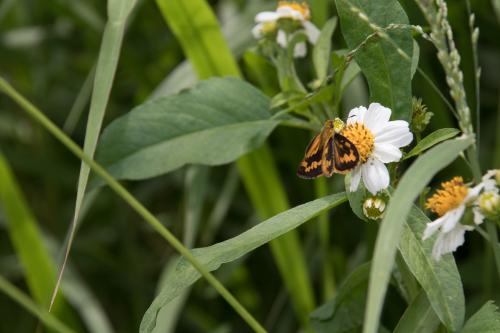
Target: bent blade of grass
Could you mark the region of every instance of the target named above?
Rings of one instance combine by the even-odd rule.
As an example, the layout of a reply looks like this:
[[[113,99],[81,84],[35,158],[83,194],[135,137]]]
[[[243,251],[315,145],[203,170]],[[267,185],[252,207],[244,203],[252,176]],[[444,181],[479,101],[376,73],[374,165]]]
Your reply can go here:
[[[417,144],[414,148],[403,157],[403,160],[417,155],[437,144],[441,142],[449,139],[454,137],[460,133],[460,130],[453,128],[441,128],[431,133],[425,137],[419,142]]]
[[[156,0],[167,23],[179,40],[184,50],[199,78],[227,75],[241,77],[241,73],[233,56],[221,32],[218,22],[206,0],[177,1],[173,0]],[[244,184],[254,206],[262,219],[270,217],[289,208],[288,200],[269,148],[265,144],[262,148],[240,158],[237,163]],[[309,312],[314,309],[314,297],[307,267],[297,232],[291,231],[279,239],[272,241],[270,246],[277,265],[291,298],[295,312],[303,325],[307,325]]]
[[[127,19],[136,4],[137,0],[108,0],[108,20],[105,26],[100,49],[99,56],[97,62],[88,120],[87,124],[83,151],[88,155],[93,158],[102,124],[117,66],[126,26]],[[58,291],[75,234],[81,208],[84,198],[90,172],[90,168],[82,161],[79,175],[74,213],[70,228],[68,240],[62,264],[61,265],[49,308],[51,308]]]
[[[419,157],[405,173],[390,200],[386,214],[380,227],[376,241],[370,278],[367,306],[365,313],[365,323],[362,333],[376,333],[379,325],[384,298],[388,285],[398,243],[408,214],[415,199],[436,173],[449,164],[465,149],[475,142],[472,137],[462,137],[457,139],[441,143]]]
[[[0,288],[3,292],[14,300],[20,305],[37,317],[48,327],[49,327],[60,333],[77,333],[68,327],[56,317],[45,309],[43,306],[38,305],[31,299],[2,276],[0,274]]]
[[[196,259],[204,265],[210,271],[216,270],[223,264],[231,262],[239,258],[270,241],[279,237],[298,227],[322,212],[337,206],[346,201],[346,193],[337,193],[297,206],[258,224],[247,231],[235,237],[208,247],[195,249],[192,252]],[[184,290],[199,279],[201,275],[183,257],[177,264],[175,274],[169,275],[169,281],[164,283],[165,287],[146,312],[141,323],[140,332],[152,332],[156,325],[157,315],[160,310],[179,295]]]
[[[262,333],[266,331],[240,303],[224,286],[218,279],[207,270],[204,267],[182,243],[143,205],[115,179],[100,165],[94,161],[91,157],[85,154],[82,149],[37,108],[10,85],[4,78],[0,76],[0,90],[15,101],[21,108],[48,131],[69,150],[76,156],[85,162],[98,176],[102,177],[112,190],[126,202],[157,232],[166,240],[196,268],[200,273],[217,291],[255,332]]]

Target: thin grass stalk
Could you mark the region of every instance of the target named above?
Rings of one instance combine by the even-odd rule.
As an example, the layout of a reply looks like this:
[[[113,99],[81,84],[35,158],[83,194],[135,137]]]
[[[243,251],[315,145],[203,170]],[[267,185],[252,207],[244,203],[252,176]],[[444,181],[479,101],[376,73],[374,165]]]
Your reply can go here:
[[[160,221],[102,167],[90,157],[73,141],[37,108],[30,102],[17,92],[4,78],[0,77],[0,90],[10,97],[17,103],[32,117],[75,155],[86,163],[89,167],[94,172],[105,181],[112,190],[135,210],[145,221],[177,250],[182,255],[188,260],[191,264],[219,293],[254,331],[261,333],[266,331],[260,324],[239,302],[222,284],[216,277],[207,270],[204,267],[182,243],[167,229],[162,225]]]

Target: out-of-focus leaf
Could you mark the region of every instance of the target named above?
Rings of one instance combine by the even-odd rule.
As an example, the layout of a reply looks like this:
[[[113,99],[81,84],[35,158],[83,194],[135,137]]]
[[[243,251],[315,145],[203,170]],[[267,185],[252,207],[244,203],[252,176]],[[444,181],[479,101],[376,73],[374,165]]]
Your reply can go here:
[[[461,331],[461,333],[495,333],[500,332],[500,313],[498,312],[498,308],[492,301],[488,301],[468,320]]]
[[[413,41],[413,51],[411,65],[411,75],[412,79],[417,70],[418,66],[420,53],[420,49],[418,44],[414,39]]]
[[[373,257],[364,327],[363,333],[373,333],[377,331],[385,295],[394,261],[397,246],[400,240],[407,216],[415,199],[436,173],[449,164],[465,149],[473,143],[473,138],[467,137],[441,143],[419,157],[405,173],[391,198],[384,218],[379,229]],[[449,329],[456,330],[461,327],[464,315],[463,299],[459,298],[456,305],[452,309],[453,313],[448,313],[446,317],[439,317]]]
[[[371,100],[383,104],[393,110],[392,117],[396,119],[402,119],[409,120],[411,113],[411,64],[401,56],[393,45],[381,38],[370,41],[357,52],[355,58],[363,73],[367,79],[370,90]],[[409,24],[408,17],[397,0],[335,0],[340,20],[343,35],[350,49],[354,49],[364,42],[366,38],[374,32],[367,22],[361,18],[352,10],[353,6],[360,10],[368,19],[372,23],[384,28],[391,24]],[[393,29],[386,32],[393,42],[411,58],[413,52],[413,42],[410,29]]]
[[[430,134],[421,140],[409,153],[404,156],[403,160],[417,155],[426,150],[439,143],[448,139],[452,138],[460,133],[459,129],[451,128],[441,128]]]
[[[337,17],[334,17],[328,20],[322,29],[319,37],[314,47],[313,52],[313,62],[316,73],[317,78],[322,82],[327,76],[330,62],[331,46],[331,39],[337,25]]]
[[[370,264],[367,263],[360,266],[348,276],[343,284],[338,288],[336,296],[330,301],[324,304],[310,314],[311,324],[316,333],[329,333],[352,332],[360,329],[363,323],[364,310],[366,302],[366,295],[368,287],[368,281],[370,268]]]
[[[443,256],[439,262],[435,261],[432,256],[432,250],[436,235],[427,241],[422,241],[422,237],[426,224],[431,222],[420,209],[413,207],[408,216],[406,225],[404,224],[402,235],[399,244],[399,249],[402,256],[408,267],[422,287],[427,296],[428,301],[440,320],[447,326],[452,327],[460,327],[465,311],[465,300],[460,275],[452,255]]]
[[[179,94],[150,101],[136,108],[128,114],[116,120],[106,128],[103,134],[96,158],[115,177],[121,179],[143,179],[166,173],[187,164],[219,165],[230,162],[261,145],[274,128],[279,122],[270,119],[269,99],[251,85],[235,78],[214,78],[201,83],[191,90]]]
[[[439,319],[435,314],[424,292],[422,290],[419,294],[408,307],[399,321],[393,333],[434,333],[439,324]]]
[[[258,224],[249,230],[235,237],[205,248],[193,249],[193,254],[208,270],[212,271],[218,269],[221,265],[235,260],[250,252],[256,248],[292,230],[326,210],[345,202],[346,198],[344,193],[339,193],[315,200],[288,210]],[[186,261],[182,258],[178,263],[174,274],[170,275],[170,280],[165,285],[165,287],[155,299],[146,312],[141,323],[140,332],[151,332],[155,329],[158,312],[184,290],[198,280],[201,275]]]

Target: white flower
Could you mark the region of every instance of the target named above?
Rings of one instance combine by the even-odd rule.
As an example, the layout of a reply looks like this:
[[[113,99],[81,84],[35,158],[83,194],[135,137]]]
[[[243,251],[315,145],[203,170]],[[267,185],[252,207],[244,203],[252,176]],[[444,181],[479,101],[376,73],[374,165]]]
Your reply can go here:
[[[495,181],[491,179],[496,173],[489,172],[482,178],[482,182],[471,188],[465,185],[461,177],[455,177],[451,180],[441,184],[442,189],[439,190],[431,197],[427,201],[426,207],[441,216],[433,222],[428,223],[423,235],[423,240],[427,239],[439,230],[439,234],[435,242],[432,253],[435,260],[440,260],[441,256],[454,251],[464,243],[464,232],[473,230],[474,226],[460,224],[460,221],[465,211],[468,206],[473,206],[473,220],[475,225],[483,224],[484,218],[477,200],[482,190],[492,193],[498,193]]]
[[[280,1],[276,10],[277,11],[270,11],[262,12],[256,15],[255,20],[257,24],[252,30],[253,36],[258,40],[268,33],[275,32],[277,28],[277,24],[280,19],[289,19],[298,22],[302,27],[306,36],[311,44],[315,44],[319,36],[320,32],[316,26],[309,21],[310,17],[309,7],[305,3],[299,4],[294,2]],[[305,57],[307,49],[305,41],[295,44],[294,51],[294,57]],[[288,43],[288,37],[285,31],[279,29],[277,32],[276,40],[279,45],[285,48]]]
[[[384,163],[397,162],[403,156],[399,148],[406,146],[413,140],[413,136],[409,129],[408,122],[401,120],[390,121],[391,109],[385,107],[378,103],[371,103],[367,109],[362,106],[352,109],[347,120],[347,126],[343,129],[342,134],[350,140],[356,147],[360,156],[361,163],[352,171],[351,180],[350,191],[356,191],[361,179],[368,191],[374,194],[388,187],[390,182],[389,173]]]

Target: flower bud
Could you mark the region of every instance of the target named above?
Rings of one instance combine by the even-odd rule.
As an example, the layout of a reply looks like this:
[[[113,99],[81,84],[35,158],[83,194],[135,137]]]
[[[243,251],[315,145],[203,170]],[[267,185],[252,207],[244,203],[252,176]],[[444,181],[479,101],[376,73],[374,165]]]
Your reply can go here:
[[[374,196],[376,197],[369,197],[364,201],[363,206],[363,212],[366,217],[372,220],[376,220],[381,219],[383,218],[386,206],[386,203],[382,198]]]
[[[480,196],[478,201],[480,210],[482,214],[491,219],[495,219],[500,217],[500,196],[497,192],[489,191],[484,193]]]
[[[413,97],[412,102],[412,113],[411,130],[415,133],[419,133],[423,132],[429,123],[431,118],[434,113],[427,111],[427,107],[423,104],[421,99],[416,99],[418,98]]]

